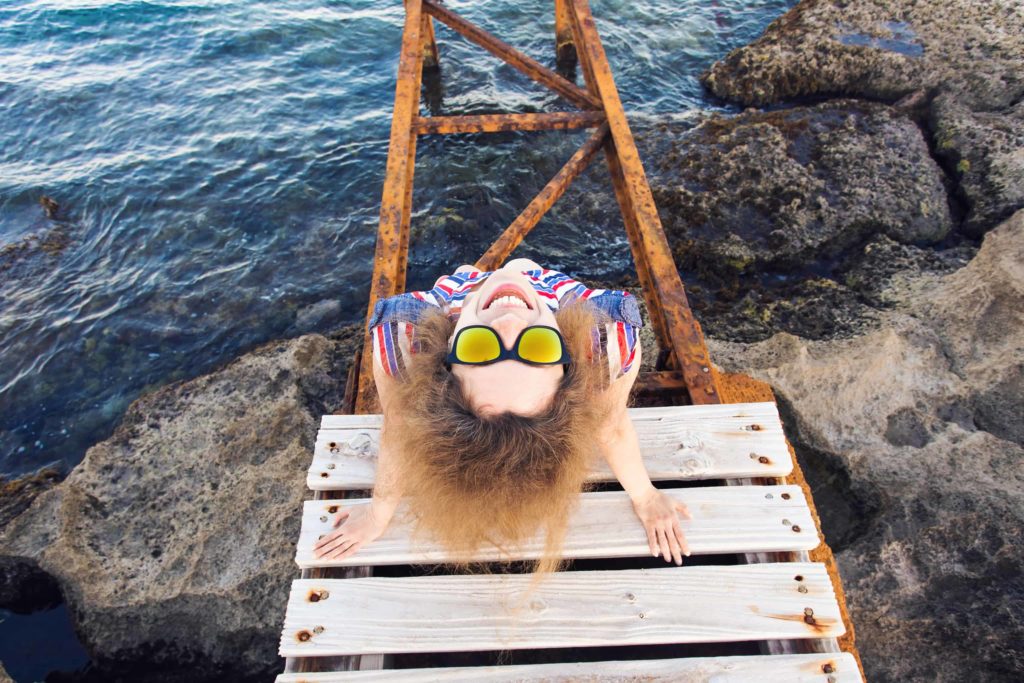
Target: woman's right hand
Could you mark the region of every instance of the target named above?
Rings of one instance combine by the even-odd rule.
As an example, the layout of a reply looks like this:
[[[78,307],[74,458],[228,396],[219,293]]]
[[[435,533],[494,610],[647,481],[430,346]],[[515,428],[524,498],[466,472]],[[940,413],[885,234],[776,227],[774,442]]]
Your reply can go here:
[[[383,519],[379,511],[375,511],[372,502],[344,507],[336,514],[333,525],[336,529],[320,538],[314,546],[314,556],[318,559],[335,559],[339,560],[354,554],[363,545],[371,542],[381,536],[388,526],[390,519]]]

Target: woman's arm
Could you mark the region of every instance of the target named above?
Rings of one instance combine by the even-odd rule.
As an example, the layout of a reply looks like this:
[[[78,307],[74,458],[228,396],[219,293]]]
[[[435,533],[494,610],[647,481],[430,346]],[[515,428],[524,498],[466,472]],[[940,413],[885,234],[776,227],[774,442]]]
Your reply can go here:
[[[614,380],[605,393],[605,400],[610,406],[609,417],[602,432],[601,444],[603,454],[614,474],[632,500],[635,501],[650,493],[655,488],[649,477],[643,464],[636,432],[627,410],[630,393],[638,375],[641,362],[641,349],[638,343],[636,358],[629,372]]]
[[[354,554],[363,545],[371,542],[383,534],[390,522],[402,497],[402,489],[396,461],[392,435],[396,429],[400,429],[400,417],[393,408],[391,387],[396,380],[385,372],[379,358],[375,355],[373,366],[374,378],[383,414],[383,421],[373,495],[369,504],[342,507],[334,518],[335,529],[318,540],[314,546],[314,556],[319,559],[342,559]]]
[[[390,522],[402,496],[402,485],[398,472],[393,435],[399,427],[400,416],[396,414],[392,402],[391,386],[396,380],[385,373],[376,361],[373,365],[375,383],[382,408],[383,422],[378,453],[378,462],[372,500],[372,507],[375,515],[386,524]]]
[[[678,566],[682,563],[681,556],[691,554],[676,513],[680,513],[687,519],[692,518],[685,505],[671,498],[653,485],[644,466],[636,432],[627,410],[630,392],[638,374],[641,363],[641,347],[638,342],[636,349],[636,357],[629,372],[613,381],[604,396],[611,406],[610,415],[601,437],[601,445],[604,456],[616,477],[631,499],[635,512],[643,524],[648,537],[649,547],[654,556],[662,555],[666,561],[674,560]]]

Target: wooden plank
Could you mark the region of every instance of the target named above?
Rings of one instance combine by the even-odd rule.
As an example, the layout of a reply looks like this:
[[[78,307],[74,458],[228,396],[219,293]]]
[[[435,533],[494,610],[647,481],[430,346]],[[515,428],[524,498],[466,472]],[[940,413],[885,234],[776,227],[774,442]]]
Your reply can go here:
[[[589,683],[747,683],[754,681],[762,683],[862,683],[863,679],[852,654],[841,653],[829,655],[816,654],[736,656],[556,663],[528,665],[400,669],[377,672],[330,672],[311,674],[286,674],[277,676],[276,683],[346,683],[350,681],[394,681],[404,683],[432,683],[440,679],[452,682],[495,683],[514,680],[518,683],[565,683],[569,681],[585,681]]]
[[[693,518],[680,520],[692,554],[713,554],[764,551],[811,550],[820,544],[806,500],[799,485],[776,486],[712,487],[663,489],[672,498],[685,503]],[[443,550],[436,542],[413,546],[407,507],[400,505],[385,534],[351,556],[341,559],[317,559],[312,552],[317,539],[333,530],[334,513],[347,507],[367,503],[369,499],[305,501],[295,562],[302,568],[314,567],[441,563],[447,558]],[[585,558],[641,557],[650,555],[645,531],[624,491],[582,492],[579,506],[571,517],[563,549],[564,558]],[[484,561],[502,561],[539,558],[543,550],[543,537],[536,537],[511,557],[492,547],[482,549],[473,559]]]
[[[341,580],[297,580],[292,583],[279,650],[282,656],[329,656],[342,654],[487,650],[833,637],[845,632],[831,583],[823,563],[773,563],[731,566],[690,566],[644,569],[558,572],[545,578],[528,598],[528,604],[520,605],[531,576],[524,574],[375,577]]]
[[[578,112],[522,113],[418,117],[414,123],[417,133],[421,135],[438,134],[491,133],[517,131],[568,130],[600,126],[604,121],[603,112],[591,111]]]
[[[423,7],[431,15],[468,39],[487,50],[533,80],[547,87],[582,109],[601,109],[601,103],[592,95],[546,67],[487,32],[466,20],[446,7],[429,0],[423,0]]]
[[[633,408],[628,411],[636,429],[646,469],[652,480],[688,480],[739,477],[781,477],[791,472],[793,467],[775,402],[752,403]],[[375,481],[381,415],[324,415],[315,445],[313,459],[307,475],[307,485],[312,490],[370,489]],[[616,481],[604,458],[595,458],[595,468],[588,477],[588,481]]]

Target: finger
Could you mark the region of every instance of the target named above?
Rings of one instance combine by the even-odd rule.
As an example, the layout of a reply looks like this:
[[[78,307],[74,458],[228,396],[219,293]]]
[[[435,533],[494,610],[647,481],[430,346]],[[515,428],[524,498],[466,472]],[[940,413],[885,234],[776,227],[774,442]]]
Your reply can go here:
[[[320,548],[329,543],[340,535],[344,533],[344,530],[337,530],[321,536],[314,545],[314,549]]]
[[[340,524],[343,519],[347,518],[351,511],[347,508],[342,508],[336,515],[333,522],[333,526],[336,527]]]
[[[670,554],[670,548],[663,529],[657,528],[656,532],[661,551],[662,558],[667,561],[671,561]]]
[[[680,545],[675,535],[671,529],[666,530],[666,534],[670,547],[673,560],[676,564],[678,566],[682,564]]]
[[[362,546],[362,542],[356,542],[340,554],[338,558],[339,560],[350,556],[356,553]]]
[[[341,546],[347,543],[354,542],[351,536],[340,536],[332,541],[332,542],[324,546],[321,550],[321,554],[327,554]]]
[[[353,549],[361,545],[361,543],[357,541],[351,541],[344,546],[335,550],[332,554],[332,559],[340,560],[354,552]]]
[[[677,520],[673,525],[673,530],[684,554],[687,556],[691,555],[689,547],[682,529]]]
[[[645,529],[647,536],[650,550],[653,556],[657,557],[659,553],[658,552],[658,542],[655,535],[653,526],[649,526],[645,525]]]
[[[330,559],[341,559],[349,548],[358,542],[348,538],[347,540],[332,550],[327,556]]]

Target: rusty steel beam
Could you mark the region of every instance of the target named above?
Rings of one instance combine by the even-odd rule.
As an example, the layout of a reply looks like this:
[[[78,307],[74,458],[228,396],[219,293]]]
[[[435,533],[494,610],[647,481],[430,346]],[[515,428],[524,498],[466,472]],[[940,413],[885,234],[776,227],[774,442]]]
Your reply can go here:
[[[618,169],[609,164],[620,201],[628,232],[632,232],[630,243],[640,278],[649,280],[664,317],[664,325],[677,366],[686,379],[692,404],[720,403],[720,397],[710,372],[710,361],[702,332],[689,307],[682,281],[674,263],[640,159],[587,0],[572,0],[571,17],[576,29],[578,54],[591,85],[600,96],[609,124],[614,148],[608,156],[618,160]],[[625,217],[627,205],[634,220]]]
[[[436,69],[440,68],[439,55],[433,24],[433,19],[426,15],[423,27],[424,34],[423,47],[423,69]]]
[[[418,117],[414,124],[419,135],[435,134],[488,133],[518,131],[566,130],[599,126],[604,120],[603,112],[587,111],[585,112],[566,112],[474,115]]]
[[[667,394],[686,393],[688,389],[684,376],[679,371],[650,371],[639,373],[635,385],[635,391],[640,393],[660,395]]]
[[[424,9],[432,16],[473,42],[479,45],[535,81],[547,87],[582,109],[602,109],[600,101],[587,92],[496,37],[471,23],[432,0],[422,0]]]
[[[374,257],[374,267],[366,319],[369,320],[377,301],[398,293],[403,289],[407,257],[410,207],[416,136],[413,126],[414,119],[418,115],[423,52],[423,25],[422,0],[406,0],[406,17],[399,61],[394,108],[377,238]],[[364,343],[356,402],[356,413],[376,411],[377,401],[372,372],[372,342],[368,331],[364,331]]]
[[[534,198],[529,204],[476,263],[475,267],[480,270],[489,271],[497,270],[550,208],[564,193],[573,180],[583,172],[602,145],[609,132],[608,124],[604,123],[588,139]]]
[[[417,142],[418,135],[415,129],[415,122],[419,117],[419,105],[422,82],[423,66],[421,61],[420,67],[415,69],[415,83],[413,89],[415,96],[415,102],[412,107],[413,115],[409,130],[408,154],[405,181],[405,193],[403,202],[399,235],[400,239],[399,252],[396,257],[397,261],[397,273],[394,286],[394,293],[405,292],[408,261],[408,252],[411,228],[411,217],[413,188]],[[427,32],[432,20],[425,13],[421,13],[421,35],[425,41],[428,37]],[[424,59],[427,54],[424,50]]]
[[[651,275],[646,255],[639,240],[639,229],[637,216],[625,184],[624,178],[613,139],[609,138],[605,144],[605,154],[615,195],[620,208],[634,261],[642,287],[642,293],[661,349],[672,350],[671,336],[662,309],[660,298]],[[588,90],[596,96],[600,96],[590,59],[586,51],[579,51],[578,58]],[[583,37],[577,21],[574,8],[570,5],[568,9],[571,29],[577,46],[583,44]]]
[[[571,65],[576,63],[577,57],[568,4],[568,0],[555,0],[556,53],[556,62],[560,65]]]

